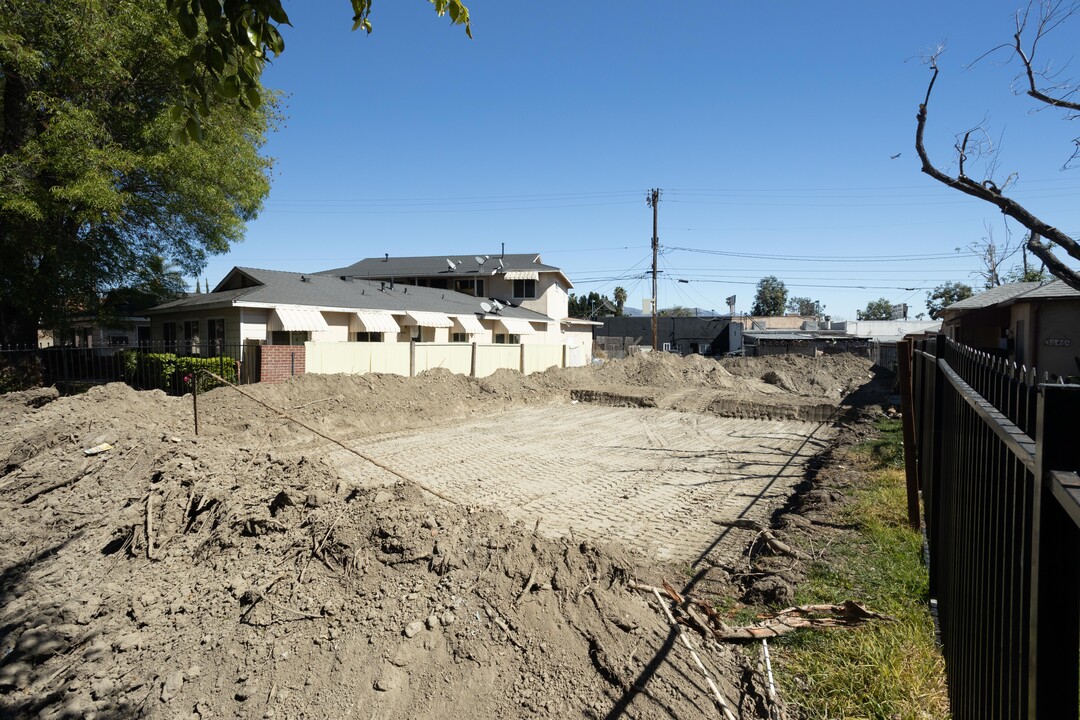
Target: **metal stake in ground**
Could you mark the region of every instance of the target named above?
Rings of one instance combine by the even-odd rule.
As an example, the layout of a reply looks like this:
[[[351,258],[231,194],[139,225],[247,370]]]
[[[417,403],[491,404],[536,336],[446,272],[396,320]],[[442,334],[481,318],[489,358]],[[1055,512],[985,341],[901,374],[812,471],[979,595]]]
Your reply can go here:
[[[197,437],[199,433],[198,424],[198,409],[197,405],[198,391],[198,371],[196,368],[191,375],[193,386],[193,393],[192,391],[193,401],[194,429],[195,434]]]

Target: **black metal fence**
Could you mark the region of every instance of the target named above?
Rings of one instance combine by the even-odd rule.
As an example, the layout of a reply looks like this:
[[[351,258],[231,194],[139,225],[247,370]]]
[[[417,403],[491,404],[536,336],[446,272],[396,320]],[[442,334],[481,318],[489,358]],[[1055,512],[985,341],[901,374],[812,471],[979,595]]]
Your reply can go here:
[[[238,344],[193,345],[189,343],[174,343],[120,347],[81,347],[65,346],[38,348],[0,347],[0,393],[39,386],[55,386],[64,394],[79,392],[90,386],[113,382],[125,382],[137,389],[160,389],[170,394],[181,395],[192,391],[194,382],[198,382],[200,392],[220,384],[202,371],[208,370],[231,382],[238,383],[252,381],[258,374],[245,371],[245,365],[254,366],[259,359],[251,346],[245,348]]]
[[[1077,718],[1080,665],[1080,483],[1080,386],[1038,381],[1035,372],[939,337],[914,342],[911,374],[918,477],[922,493],[930,563],[930,592],[937,605],[953,717],[962,720]]]

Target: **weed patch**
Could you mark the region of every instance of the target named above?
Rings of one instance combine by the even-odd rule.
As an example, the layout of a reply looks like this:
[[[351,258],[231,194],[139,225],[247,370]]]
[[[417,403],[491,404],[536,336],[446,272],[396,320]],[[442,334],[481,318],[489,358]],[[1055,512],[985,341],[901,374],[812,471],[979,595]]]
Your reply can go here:
[[[796,590],[796,603],[838,603],[851,599],[896,618],[896,622],[874,623],[856,629],[794,634],[774,641],[774,654],[782,696],[803,720],[833,718],[937,719],[949,717],[943,661],[935,642],[933,624],[928,609],[928,579],[921,552],[922,537],[908,528],[900,421],[881,419],[874,437],[842,456],[848,499],[835,519],[855,527],[854,531],[839,533],[808,569],[806,579]]]

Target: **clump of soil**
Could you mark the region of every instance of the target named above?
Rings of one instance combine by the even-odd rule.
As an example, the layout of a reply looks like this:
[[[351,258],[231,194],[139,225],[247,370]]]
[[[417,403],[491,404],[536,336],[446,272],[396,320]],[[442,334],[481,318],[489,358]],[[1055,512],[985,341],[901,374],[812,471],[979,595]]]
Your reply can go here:
[[[545,538],[491,510],[445,502],[409,484],[377,485],[362,476],[344,477],[312,451],[314,435],[226,387],[199,396],[201,435],[192,427],[192,401],[114,384],[71,398],[41,392],[7,395],[0,403],[0,513],[0,715],[54,717],[475,717],[606,717],[616,710],[630,717],[696,717],[713,712],[704,681],[648,596],[629,588],[628,581],[671,572],[619,547]],[[281,385],[246,386],[244,392],[329,434],[353,438],[398,432],[535,402],[572,402],[570,390],[609,387],[670,398],[712,392],[768,398],[761,375],[775,368],[655,354],[588,368],[549,371],[526,377],[504,371],[479,381],[436,370],[411,379],[388,375],[300,377]],[[754,664],[727,646],[708,645],[701,655],[725,696],[749,718],[761,713]],[[828,398],[869,369],[864,361],[818,368],[808,359],[783,369],[795,391]],[[106,443],[112,448],[92,456],[83,450]]]

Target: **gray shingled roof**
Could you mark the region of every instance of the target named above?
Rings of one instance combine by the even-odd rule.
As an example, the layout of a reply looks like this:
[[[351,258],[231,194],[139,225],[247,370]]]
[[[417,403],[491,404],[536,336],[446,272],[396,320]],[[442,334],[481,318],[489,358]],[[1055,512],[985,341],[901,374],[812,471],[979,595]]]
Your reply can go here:
[[[318,272],[322,275],[343,275],[361,278],[395,278],[440,276],[453,277],[490,275],[502,262],[501,271],[561,272],[560,268],[540,263],[538,253],[527,254],[507,254],[487,257],[482,265],[476,262],[475,257],[486,257],[482,255],[460,255],[405,257],[388,257],[366,258],[346,267]],[[448,259],[454,262],[456,269],[449,268]]]
[[[1071,287],[1061,280],[1054,280],[1054,281],[1041,285],[1034,289],[1026,292],[1016,298],[1017,300],[1040,299],[1080,299],[1080,292]]]
[[[951,311],[960,311],[973,310],[985,308],[1005,302],[1041,286],[1039,282],[1026,282],[1024,283],[1014,283],[998,286],[947,306],[945,309]]]
[[[391,290],[390,284],[378,281],[344,280],[335,275],[307,274],[235,267],[217,287],[228,286],[241,280],[258,284],[247,287],[215,291],[165,303],[149,310],[150,315],[183,309],[234,305],[252,303],[366,310],[381,310],[402,313],[410,310],[436,312],[453,315],[483,314],[480,303],[483,299],[448,290],[403,285],[397,282]],[[502,316],[549,323],[552,319],[540,313],[520,307],[507,306],[500,312]]]

